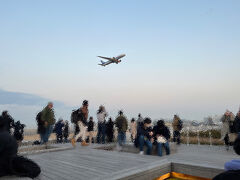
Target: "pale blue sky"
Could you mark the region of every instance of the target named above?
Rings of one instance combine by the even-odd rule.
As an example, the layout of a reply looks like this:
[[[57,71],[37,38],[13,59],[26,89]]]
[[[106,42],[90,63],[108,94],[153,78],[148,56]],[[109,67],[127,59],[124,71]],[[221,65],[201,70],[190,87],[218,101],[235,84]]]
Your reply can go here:
[[[117,1],[34,1],[0,0],[0,88],[5,90],[35,94],[50,99],[62,101],[68,105],[73,106],[80,104],[83,99],[89,99],[93,114],[99,104],[105,104],[108,110],[114,114],[122,107],[129,116],[136,116],[139,111],[154,118],[163,117],[171,117],[175,112],[186,118],[200,120],[205,116],[211,114],[220,114],[228,108],[234,112],[238,110],[240,102],[240,84],[238,83],[240,75],[240,1],[222,0],[194,1],[190,0],[160,1],[131,1],[127,0]],[[103,68],[97,65],[99,60],[96,56],[116,56],[125,53],[122,63]]]

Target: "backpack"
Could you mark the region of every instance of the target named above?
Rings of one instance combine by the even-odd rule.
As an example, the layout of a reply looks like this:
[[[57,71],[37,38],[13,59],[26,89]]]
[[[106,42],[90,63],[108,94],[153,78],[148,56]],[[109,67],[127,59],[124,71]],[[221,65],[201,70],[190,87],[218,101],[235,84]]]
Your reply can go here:
[[[71,114],[71,123],[77,124],[77,123],[79,119],[78,115],[79,111],[79,109],[75,110],[73,110]]]
[[[36,119],[37,123],[40,124],[41,122],[42,111],[41,111],[37,114]]]
[[[181,131],[183,127],[183,123],[180,119],[177,126],[179,130],[180,131]]]

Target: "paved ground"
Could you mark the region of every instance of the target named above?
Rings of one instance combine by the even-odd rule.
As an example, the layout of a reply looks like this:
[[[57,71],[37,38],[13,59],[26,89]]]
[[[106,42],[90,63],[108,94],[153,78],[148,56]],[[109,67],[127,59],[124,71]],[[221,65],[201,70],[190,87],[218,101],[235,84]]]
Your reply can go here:
[[[43,180],[72,180],[81,179],[85,180],[104,179],[118,179],[136,173],[140,172],[146,169],[151,169],[171,162],[212,168],[223,169],[225,162],[238,157],[238,156],[234,154],[232,150],[226,151],[224,147],[217,147],[190,145],[191,146],[182,145],[178,146],[177,153],[167,156],[162,157],[142,155],[122,152],[99,150],[95,149],[99,145],[91,145],[93,146],[85,147],[77,146],[77,148],[68,150],[31,155],[27,156],[32,159],[40,165],[42,170],[41,175],[36,179]],[[3,177],[1,179],[23,180],[29,178]],[[70,143],[62,146],[65,147],[70,147]],[[150,175],[147,179],[151,179]]]

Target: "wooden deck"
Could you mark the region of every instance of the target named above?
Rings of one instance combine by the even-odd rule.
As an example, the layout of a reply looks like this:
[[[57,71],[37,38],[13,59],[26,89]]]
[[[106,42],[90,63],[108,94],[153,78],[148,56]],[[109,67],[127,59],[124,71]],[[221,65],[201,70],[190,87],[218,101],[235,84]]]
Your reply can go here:
[[[211,173],[207,176],[213,176],[223,170],[224,164],[225,162],[238,157],[238,156],[234,154],[232,150],[227,152],[223,147],[218,147],[200,146],[194,145],[190,146],[182,145],[178,147],[178,152],[169,156],[160,157],[143,155],[122,152],[99,150],[93,148],[99,147],[99,145],[91,145],[93,146],[85,147],[77,146],[77,148],[68,150],[31,155],[27,156],[32,159],[41,166],[42,172],[37,179],[40,180],[75,180],[120,179],[152,179],[156,176],[156,171],[163,174],[172,170],[177,171],[185,171],[190,173],[195,171],[189,166],[195,167],[196,173],[201,173],[199,166],[203,168],[212,168]],[[4,177],[2,179],[22,180],[30,178]],[[60,145],[63,147],[71,147],[70,143],[65,145]],[[144,171],[144,177],[140,174]],[[154,172],[155,176],[152,176]]]

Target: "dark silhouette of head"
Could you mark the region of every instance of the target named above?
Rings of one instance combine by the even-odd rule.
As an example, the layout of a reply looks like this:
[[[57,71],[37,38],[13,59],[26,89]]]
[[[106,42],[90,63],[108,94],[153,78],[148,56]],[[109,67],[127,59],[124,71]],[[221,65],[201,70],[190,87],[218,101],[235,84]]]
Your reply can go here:
[[[102,105],[100,105],[98,111],[97,112],[98,114],[103,112],[104,110],[105,112],[105,107]]]
[[[165,124],[164,120],[158,120],[157,125],[159,127],[164,127],[165,125]]]
[[[152,121],[151,120],[151,119],[147,117],[147,118],[144,119],[144,126],[145,124],[150,125]]]
[[[131,120],[132,123],[136,121],[135,120],[133,117]]]
[[[84,106],[88,106],[88,101],[86,100],[84,100],[82,104]]]
[[[8,115],[8,111],[3,111],[2,114],[2,116],[4,116]]]
[[[123,115],[123,111],[121,109],[119,112],[120,117],[121,116]]]

